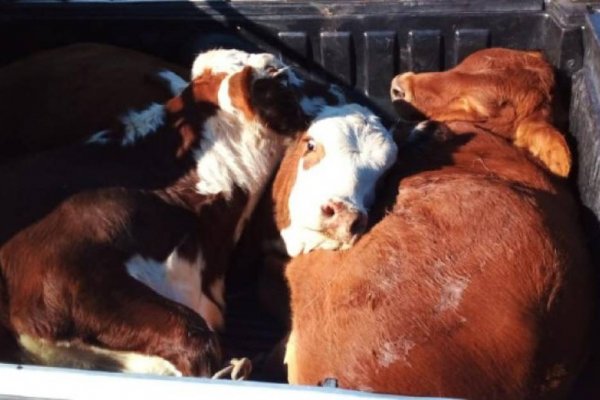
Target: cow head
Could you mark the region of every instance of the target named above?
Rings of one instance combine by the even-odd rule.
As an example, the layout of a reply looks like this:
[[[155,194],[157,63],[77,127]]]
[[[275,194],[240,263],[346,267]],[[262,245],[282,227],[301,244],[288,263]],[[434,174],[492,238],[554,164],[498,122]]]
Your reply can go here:
[[[316,249],[344,249],[350,247],[366,229],[369,206],[373,203],[376,182],[396,160],[397,148],[390,133],[384,128],[377,117],[367,109],[355,104],[333,107],[324,107],[314,120],[308,130],[296,140],[286,153],[275,180],[273,191],[276,211],[276,222],[289,255],[293,256]]]
[[[224,193],[228,198],[236,186],[249,193],[260,191],[264,184],[264,180],[270,173],[284,152],[284,145],[293,134],[306,129],[307,119],[294,92],[289,88],[285,67],[280,64],[250,62],[247,58],[239,60],[229,56],[230,50],[213,50],[199,55],[194,64],[194,75],[191,81],[180,94],[168,102],[167,109],[170,117],[178,127],[182,137],[182,147],[177,154],[187,154],[189,150],[193,150],[198,163],[197,169],[200,181],[198,191],[202,194]]]
[[[277,75],[283,72],[287,73],[288,68],[282,61],[272,54],[268,53],[249,53],[235,49],[215,49],[201,53],[195,60],[192,67],[191,78],[193,79],[201,75],[208,70],[218,73],[232,74],[240,71],[245,67],[250,67],[258,71],[260,75],[267,76]]]
[[[267,53],[257,54],[250,54],[236,50],[228,50],[220,49],[206,52],[199,55],[193,65],[191,86],[196,101],[200,100],[215,104],[221,111],[236,116],[245,123],[255,123],[267,128],[272,132],[280,134],[291,134],[306,128],[306,118],[300,107],[295,93],[289,89],[287,68],[273,56]]]
[[[393,101],[401,101],[409,103],[432,119],[444,121],[457,120],[489,123],[507,130],[514,130],[514,124],[534,113],[549,114],[551,105],[551,93],[554,82],[552,70],[540,53],[519,51],[504,49],[487,49],[472,54],[454,68],[444,72],[416,73],[409,72],[399,75],[393,79],[391,87],[391,97]]]
[[[261,76],[279,76],[282,83],[291,89],[299,100],[304,113],[314,118],[323,106],[330,105],[337,105],[346,103],[346,99],[341,90],[335,85],[303,78],[274,55],[269,53],[249,53],[235,49],[218,49],[202,53],[195,61],[192,68],[192,79],[201,75],[208,70],[220,73],[235,73],[249,66],[260,72]]]
[[[401,117],[412,119],[416,110],[426,117],[444,122],[461,121],[472,122],[496,134],[514,141],[515,145],[526,149],[541,160],[544,165],[557,175],[565,176],[569,173],[571,162],[571,155],[564,137],[551,125],[552,95],[554,84],[554,76],[552,68],[539,52],[495,48],[482,50],[471,55],[454,68],[444,72],[416,73],[409,72],[396,76],[392,81],[390,93],[396,109]]]

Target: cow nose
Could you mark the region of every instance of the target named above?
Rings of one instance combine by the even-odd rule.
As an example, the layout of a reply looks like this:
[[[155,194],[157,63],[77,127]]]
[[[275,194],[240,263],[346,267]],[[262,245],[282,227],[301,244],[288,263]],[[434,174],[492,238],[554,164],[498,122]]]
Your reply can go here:
[[[394,101],[399,100],[403,100],[405,97],[405,92],[399,80],[400,79],[395,78],[392,82],[391,88],[390,91],[391,100]]]
[[[410,81],[415,74],[411,72],[407,72],[397,76],[392,80],[390,90],[390,95],[392,101],[402,100],[410,102],[411,100],[410,86],[409,79]]]
[[[355,238],[367,229],[368,218],[366,214],[347,203],[342,201],[331,201],[324,205],[321,209],[325,225],[336,234],[338,240],[349,241]]]

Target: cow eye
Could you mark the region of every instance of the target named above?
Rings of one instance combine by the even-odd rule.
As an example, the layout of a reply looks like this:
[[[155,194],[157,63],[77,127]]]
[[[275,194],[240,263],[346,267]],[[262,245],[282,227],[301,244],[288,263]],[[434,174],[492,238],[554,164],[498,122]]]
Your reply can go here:
[[[306,143],[306,153],[314,151],[316,148],[316,142],[313,140],[315,139],[309,139]]]

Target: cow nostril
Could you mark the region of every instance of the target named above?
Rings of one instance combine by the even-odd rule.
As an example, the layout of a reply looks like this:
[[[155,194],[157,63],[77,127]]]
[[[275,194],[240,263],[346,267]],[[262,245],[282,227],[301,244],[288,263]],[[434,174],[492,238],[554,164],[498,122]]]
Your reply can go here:
[[[366,215],[362,213],[358,213],[358,214],[355,219],[350,226],[350,233],[353,235],[358,235],[363,233],[366,229],[368,220]]]
[[[393,87],[391,91],[392,93],[392,99],[403,99],[405,96],[405,92],[401,89],[398,87]]]
[[[327,218],[331,218],[334,217],[335,213],[335,209],[330,205],[326,205],[321,207],[322,214]]]

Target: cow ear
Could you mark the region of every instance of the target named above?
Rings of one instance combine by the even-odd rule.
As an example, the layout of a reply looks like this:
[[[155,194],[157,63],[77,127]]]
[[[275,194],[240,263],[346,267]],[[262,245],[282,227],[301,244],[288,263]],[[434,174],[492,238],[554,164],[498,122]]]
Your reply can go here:
[[[518,147],[524,148],[537,158],[553,173],[558,176],[565,177],[569,175],[571,169],[572,161],[571,153],[565,137],[550,124],[546,121],[533,118],[529,118],[520,122],[517,128],[514,140],[514,144]]]
[[[252,106],[261,122],[267,126],[276,133],[284,135],[292,135],[298,132],[306,130],[308,126],[308,118],[302,109],[298,98],[292,89],[288,87],[285,77],[279,76],[256,79],[252,84],[250,97]]]

